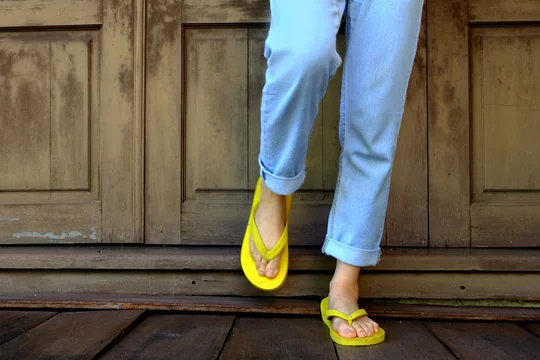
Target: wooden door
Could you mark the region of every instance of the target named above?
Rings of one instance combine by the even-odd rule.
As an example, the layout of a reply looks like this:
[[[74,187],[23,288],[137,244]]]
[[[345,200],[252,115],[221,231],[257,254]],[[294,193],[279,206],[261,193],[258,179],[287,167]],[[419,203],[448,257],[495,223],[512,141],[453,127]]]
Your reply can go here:
[[[64,0],[8,0],[0,2],[0,160],[0,243],[66,243],[137,242],[142,240],[142,184],[141,157],[142,151],[140,99],[142,93],[138,73],[142,56],[137,55],[137,42],[142,42],[137,30],[142,24],[142,1]]]
[[[152,244],[219,245],[239,245],[244,233],[254,186],[258,176],[257,156],[259,148],[260,126],[259,111],[266,64],[263,54],[270,13],[267,0],[234,0],[225,2],[216,0],[157,0],[148,2],[146,38],[146,90],[145,241]],[[426,30],[424,25],[412,78],[393,177],[386,233],[383,244],[394,246],[427,246],[427,185]],[[339,154],[338,125],[341,72],[329,84],[328,92],[322,103],[310,143],[307,159],[307,180],[295,197],[291,218],[291,244],[306,246],[322,246],[337,173],[337,162]],[[343,56],[345,48],[344,35],[338,36],[338,49]]]
[[[428,0],[429,146],[430,222],[430,244],[436,246],[513,247],[540,247],[540,29],[537,24],[540,19],[540,5],[537,1],[473,0]]]

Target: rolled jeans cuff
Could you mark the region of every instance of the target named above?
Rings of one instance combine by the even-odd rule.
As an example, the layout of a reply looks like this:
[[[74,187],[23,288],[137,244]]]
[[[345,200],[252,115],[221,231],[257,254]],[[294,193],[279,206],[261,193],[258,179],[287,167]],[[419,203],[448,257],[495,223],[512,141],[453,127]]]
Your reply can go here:
[[[273,174],[267,170],[259,159],[260,170],[260,174],[266,186],[273,192],[280,195],[290,195],[297,191],[301,187],[305,180],[305,168],[303,168],[301,172],[292,178],[288,178],[277,176]]]
[[[351,247],[328,236],[327,235],[322,250],[322,252],[335,258],[340,261],[351,265],[360,267],[373,266],[377,265],[380,259],[381,252],[380,248],[368,250]]]

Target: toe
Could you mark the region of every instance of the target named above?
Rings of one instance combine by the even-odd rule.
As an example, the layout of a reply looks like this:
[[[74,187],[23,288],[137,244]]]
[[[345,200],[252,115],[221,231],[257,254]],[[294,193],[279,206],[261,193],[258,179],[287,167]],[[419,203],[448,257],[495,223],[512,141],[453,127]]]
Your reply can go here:
[[[362,338],[368,336],[366,332],[362,326],[357,322],[353,322],[353,327],[356,332],[356,334],[357,336]]]
[[[367,337],[372,335],[373,333],[373,331],[365,324],[360,322],[356,322],[352,324],[355,328],[359,337]],[[359,334],[363,334],[362,336]]]
[[[368,323],[375,334],[375,332],[378,332],[378,328],[379,328],[377,323],[370,319],[369,319]]]
[[[258,253],[256,253],[255,256],[256,268],[259,269],[261,265],[262,260],[263,260],[262,256]]]
[[[353,338],[357,336],[355,330],[348,325],[344,320],[338,318],[334,318],[333,321],[333,329],[342,337],[349,338]]]
[[[267,264],[268,264],[267,260],[261,257],[260,264],[258,267],[260,276],[264,276],[266,271]]]
[[[276,258],[268,263],[265,274],[267,278],[273,278],[277,275],[279,268],[279,258]]]

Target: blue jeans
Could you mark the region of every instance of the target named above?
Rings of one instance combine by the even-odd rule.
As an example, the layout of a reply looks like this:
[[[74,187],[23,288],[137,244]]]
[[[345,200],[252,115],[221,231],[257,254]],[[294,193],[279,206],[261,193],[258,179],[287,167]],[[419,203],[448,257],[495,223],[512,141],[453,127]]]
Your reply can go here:
[[[380,243],[384,227],[392,169],[408,84],[416,51],[421,20],[423,0],[271,0],[271,24],[265,47],[265,55],[268,64],[261,108],[261,145],[259,159],[263,181],[273,192],[285,195],[291,194],[300,188],[305,178],[305,160],[309,139],[320,102],[325,94],[328,82],[342,62],[336,50],[336,37],[343,15],[346,15],[346,35],[347,49],[344,61],[339,132],[341,147],[338,179],[333,200],[323,252],[343,262],[357,266],[377,265],[380,257]]]

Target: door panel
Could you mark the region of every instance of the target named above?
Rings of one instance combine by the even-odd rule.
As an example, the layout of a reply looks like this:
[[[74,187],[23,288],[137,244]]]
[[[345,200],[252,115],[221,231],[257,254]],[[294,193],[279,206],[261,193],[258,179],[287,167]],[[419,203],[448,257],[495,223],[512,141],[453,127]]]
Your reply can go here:
[[[430,115],[430,212],[431,244],[439,246],[495,246],[499,247],[540,246],[540,165],[538,161],[540,128],[540,71],[538,65],[540,54],[540,29],[527,22],[540,20],[538,6],[526,1],[511,2],[475,0],[468,2],[468,13],[465,3],[458,1],[445,2],[434,0],[428,8],[433,10],[427,17],[433,29],[430,33],[430,75],[429,99]],[[522,12],[527,7],[531,12]]]
[[[269,9],[267,0],[237,1],[222,2],[213,0],[196,1],[163,0],[148,2],[146,51],[147,55],[146,82],[146,182],[145,231],[147,243],[214,245],[240,245],[253,195],[252,191],[259,173],[257,159],[260,141],[260,104],[266,66],[263,51],[268,29]],[[399,192],[391,194],[387,236],[382,244],[410,246],[427,246],[427,198],[426,99],[425,24],[423,24],[421,39],[411,81],[406,112],[398,145],[398,156],[391,184]],[[320,246],[326,232],[326,224],[337,176],[337,166],[340,149],[338,138],[339,104],[341,81],[341,68],[329,84],[328,91],[319,108],[319,112],[310,141],[306,162],[307,174],[306,182],[296,195],[291,217],[291,243],[295,245]],[[346,49],[344,36],[341,32],[338,37],[338,50],[343,57]]]
[[[25,27],[48,26],[70,26],[96,24],[102,24],[103,9],[103,5],[101,1],[93,0],[72,0],[68,1],[64,0],[3,0],[1,6],[2,10],[0,13],[0,27]]]
[[[471,28],[471,47],[472,151],[472,169],[471,246],[540,246],[538,239],[540,232],[540,164],[537,157],[540,152],[540,69],[537,62],[540,57],[540,29],[533,27],[512,28]]]
[[[4,1],[0,6],[0,111],[0,152],[4,160],[0,164],[0,243],[57,243],[142,241],[135,236],[136,222],[134,205],[133,183],[139,182],[133,156],[136,147],[133,79],[135,10],[133,2],[129,1],[102,4],[101,0],[49,1]]]

